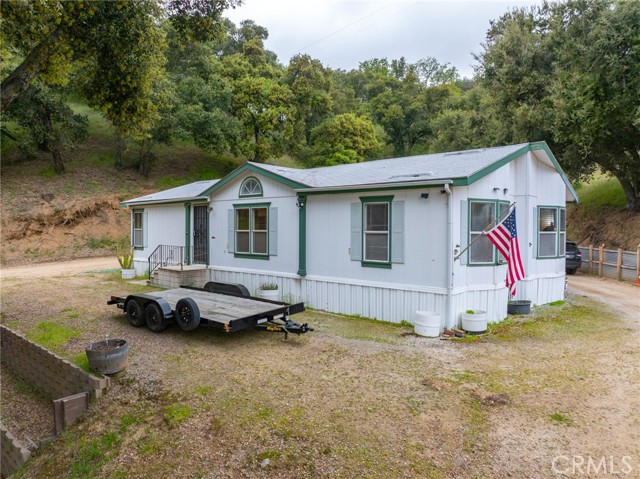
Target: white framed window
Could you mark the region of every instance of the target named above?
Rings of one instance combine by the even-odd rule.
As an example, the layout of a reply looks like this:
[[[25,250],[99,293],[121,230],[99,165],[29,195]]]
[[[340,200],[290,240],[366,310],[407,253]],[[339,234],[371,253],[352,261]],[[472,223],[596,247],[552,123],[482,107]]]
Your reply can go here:
[[[470,246],[468,250],[468,264],[475,265],[486,265],[505,264],[506,260],[489,239],[482,232],[491,228],[499,221],[503,220],[506,214],[509,209],[510,203],[506,201],[487,200],[480,199],[476,200],[469,200],[469,216],[468,220],[469,224],[469,234],[468,243]]]
[[[269,209],[268,205],[253,205],[249,206],[239,206],[235,207],[235,255],[268,256],[269,250],[268,226],[269,220]]]
[[[144,248],[144,232],[143,227],[144,210],[133,210],[132,217],[132,232],[133,248]]]
[[[390,211],[390,202],[387,201],[383,202],[364,202],[364,261],[386,263],[390,263],[390,243],[389,239]]]
[[[258,197],[263,195],[263,190],[261,184],[257,178],[253,177],[247,177],[241,184],[239,192],[239,197]]]
[[[566,241],[566,210],[564,207],[552,206],[539,206],[537,210],[537,225],[538,237],[537,258],[554,258],[563,257],[565,253]]]

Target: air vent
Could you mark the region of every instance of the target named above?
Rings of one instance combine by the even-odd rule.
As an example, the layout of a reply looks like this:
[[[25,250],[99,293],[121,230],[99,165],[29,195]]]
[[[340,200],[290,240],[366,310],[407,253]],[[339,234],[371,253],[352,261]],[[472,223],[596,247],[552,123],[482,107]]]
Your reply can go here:
[[[444,154],[445,157],[452,156],[466,155],[477,154],[483,152],[484,150],[480,149],[482,150],[471,150],[455,152],[452,152]]]

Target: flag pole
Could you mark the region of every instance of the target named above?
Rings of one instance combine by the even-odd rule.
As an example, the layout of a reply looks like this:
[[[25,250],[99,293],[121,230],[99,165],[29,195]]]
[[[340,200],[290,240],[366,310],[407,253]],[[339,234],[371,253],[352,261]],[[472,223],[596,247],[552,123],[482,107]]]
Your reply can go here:
[[[486,234],[487,231],[491,229],[498,224],[511,213],[511,211],[515,206],[517,202],[512,202],[506,212],[501,215],[495,220],[488,225],[476,238],[472,241],[460,252],[456,255],[454,255],[454,262],[460,258],[479,238]]]

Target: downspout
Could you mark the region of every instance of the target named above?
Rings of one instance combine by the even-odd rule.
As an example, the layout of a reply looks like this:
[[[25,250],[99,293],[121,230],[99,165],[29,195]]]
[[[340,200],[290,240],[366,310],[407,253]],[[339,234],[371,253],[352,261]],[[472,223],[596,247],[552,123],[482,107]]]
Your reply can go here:
[[[453,318],[452,293],[454,283],[453,280],[453,265],[454,261],[453,240],[453,202],[452,191],[448,183],[444,183],[444,190],[448,196],[447,200],[447,251],[446,255],[447,261],[447,275],[448,281],[447,290],[446,313],[446,327],[449,328],[454,326]]]
[[[307,197],[304,195],[297,195],[297,205],[299,213],[299,230],[298,235],[299,243],[298,247],[299,255],[299,265],[297,274],[300,276],[306,276],[307,272],[306,271],[306,209]]]

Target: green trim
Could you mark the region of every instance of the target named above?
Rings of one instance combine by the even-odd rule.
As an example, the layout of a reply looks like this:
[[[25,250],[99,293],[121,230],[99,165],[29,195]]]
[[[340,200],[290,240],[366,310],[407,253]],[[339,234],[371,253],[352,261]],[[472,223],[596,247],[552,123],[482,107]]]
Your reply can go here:
[[[184,203],[185,213],[185,247],[186,251],[185,258],[185,262],[187,265],[191,264],[191,203]]]
[[[298,195],[297,200],[299,205],[298,209],[299,213],[299,267],[297,273],[300,276],[306,276],[307,272],[306,271],[306,214],[307,198],[303,195]]]
[[[534,142],[530,144],[530,150],[533,151],[543,150],[547,155],[558,172],[561,176],[564,182],[572,195],[575,199],[574,203],[579,203],[579,199],[577,194],[559,164],[559,163],[551,151],[546,142],[543,141],[539,142]]]
[[[236,235],[237,227],[236,221],[237,221],[236,209],[247,209],[251,210],[255,208],[265,208],[267,212],[266,247],[266,253],[237,252],[237,242],[236,240],[234,255],[235,258],[264,259],[269,259],[269,228],[270,214],[269,209],[272,202],[263,202],[259,203],[247,203],[233,204],[234,212],[234,235]],[[249,242],[250,250],[253,249],[253,241],[252,237],[253,229],[253,218],[250,211],[249,218]]]
[[[392,267],[391,255],[392,251],[392,204],[394,197],[393,195],[389,195],[385,196],[372,196],[360,197],[363,207],[361,208],[362,214],[362,255],[361,266],[386,269],[391,269]],[[388,239],[387,254],[387,261],[375,261],[365,259],[366,253],[365,236],[366,216],[366,208],[363,206],[369,203],[387,203],[388,207],[388,226],[387,235]]]
[[[390,195],[386,196],[372,196],[360,197],[361,202],[364,203],[376,202],[378,203],[385,202],[389,202],[389,203],[393,201],[394,195]]]
[[[240,253],[234,253],[234,258],[256,259],[267,260],[271,259],[270,258],[268,254],[260,254]]]
[[[260,181],[254,176],[247,176],[241,183],[239,190],[238,197],[240,198],[244,198],[263,197],[264,195],[264,190],[262,185]],[[244,185],[249,180],[255,180],[259,185],[260,189],[260,193],[248,195],[243,195],[239,192],[241,191]]]
[[[523,147],[497,161],[462,180],[465,182],[461,186],[467,186],[472,184],[491,173],[497,170],[503,166],[518,158],[529,151],[530,151],[530,144],[528,144]],[[458,186],[460,185],[456,184],[458,180],[454,180],[454,186]]]
[[[362,261],[361,264],[362,267],[367,267],[383,269],[392,269],[392,265],[389,261],[388,263],[384,262],[380,262]]]
[[[222,179],[203,192],[202,194],[207,196],[220,189],[234,180],[243,173],[247,171],[258,174],[290,187],[294,189],[298,188],[307,188],[310,186],[297,182],[293,181],[285,177],[276,174],[270,171],[262,169],[256,165],[249,163],[245,163],[230,173]]]
[[[343,194],[354,193],[363,193],[381,191],[396,191],[403,190],[424,189],[444,187],[445,182],[440,184],[418,185],[393,186],[393,185],[377,187],[350,189],[324,190],[318,187],[318,191],[305,191],[304,194],[308,196],[317,195]]]

